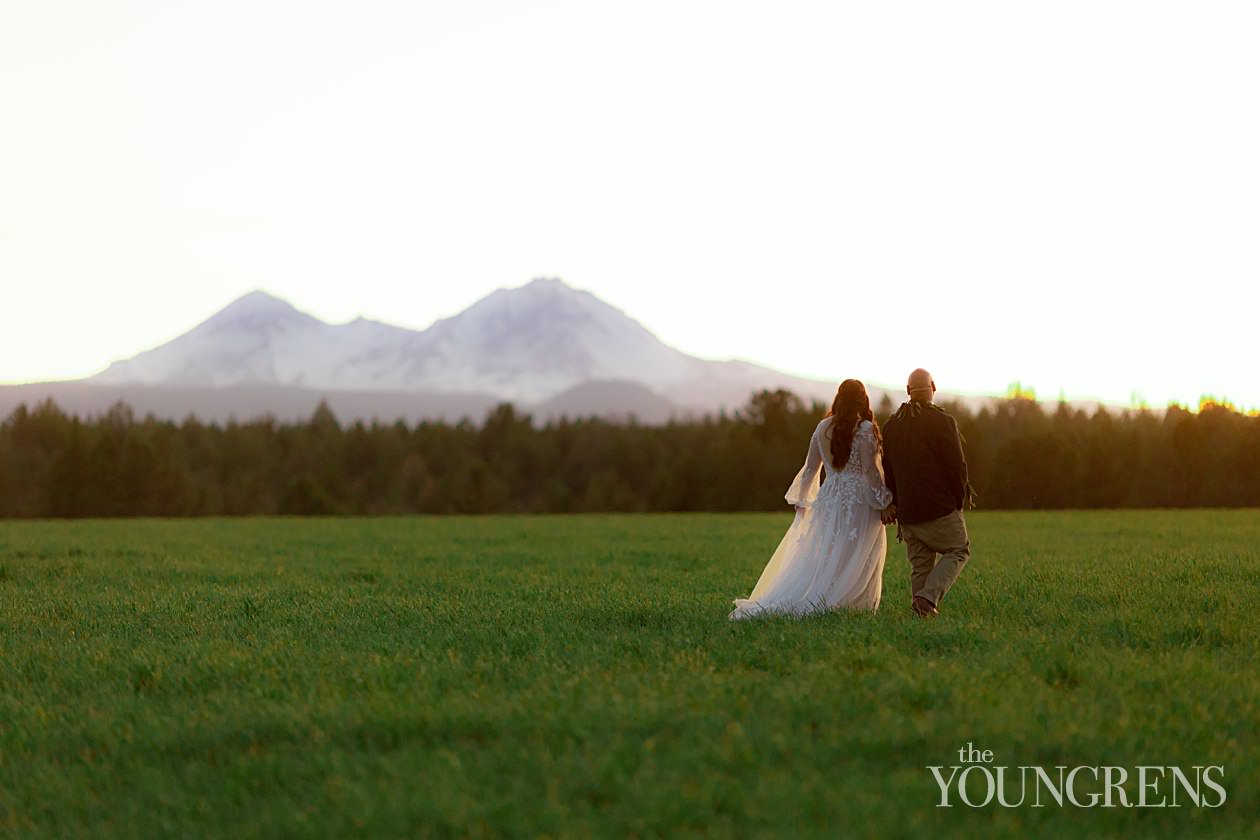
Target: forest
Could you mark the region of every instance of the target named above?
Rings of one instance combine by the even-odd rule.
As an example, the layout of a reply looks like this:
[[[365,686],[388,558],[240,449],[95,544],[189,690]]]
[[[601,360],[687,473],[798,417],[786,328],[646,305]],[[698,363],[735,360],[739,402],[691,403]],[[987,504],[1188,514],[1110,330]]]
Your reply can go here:
[[[54,517],[446,514],[641,511],[770,511],[787,509],[782,495],[803,461],[812,429],[826,410],[784,391],[762,391],[737,412],[659,426],[585,418],[536,424],[509,404],[501,404],[479,423],[341,424],[324,404],[306,422],[283,424],[269,418],[221,425],[138,417],[123,403],[91,419],[69,416],[51,402],[20,407],[0,424],[0,518]],[[970,475],[980,509],[1032,509],[1260,506],[1260,417],[1207,401],[1196,412],[1173,404],[1165,410],[1083,411],[1016,396],[975,412],[947,403],[963,434]],[[883,422],[896,408],[886,399],[875,413]]]

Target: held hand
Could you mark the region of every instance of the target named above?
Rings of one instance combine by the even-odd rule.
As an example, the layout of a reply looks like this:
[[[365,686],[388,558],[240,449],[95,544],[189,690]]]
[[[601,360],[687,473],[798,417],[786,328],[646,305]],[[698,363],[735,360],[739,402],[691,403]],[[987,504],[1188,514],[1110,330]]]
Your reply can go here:
[[[891,524],[895,522],[897,517],[896,506],[892,504],[880,511],[880,515],[881,523],[885,525]]]

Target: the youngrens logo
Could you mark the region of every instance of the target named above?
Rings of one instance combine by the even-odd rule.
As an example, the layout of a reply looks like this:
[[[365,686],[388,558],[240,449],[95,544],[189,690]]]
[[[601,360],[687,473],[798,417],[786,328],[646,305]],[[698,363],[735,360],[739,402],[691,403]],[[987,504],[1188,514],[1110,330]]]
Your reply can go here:
[[[953,807],[957,804],[978,808],[994,805],[1008,808],[1023,807],[1140,807],[1144,808],[1187,807],[1218,808],[1226,802],[1223,765],[1194,766],[1190,768],[1140,765],[1133,768],[1114,766],[995,766],[993,750],[982,750],[969,743],[958,750],[959,765],[927,767],[939,787],[940,797],[936,807]]]

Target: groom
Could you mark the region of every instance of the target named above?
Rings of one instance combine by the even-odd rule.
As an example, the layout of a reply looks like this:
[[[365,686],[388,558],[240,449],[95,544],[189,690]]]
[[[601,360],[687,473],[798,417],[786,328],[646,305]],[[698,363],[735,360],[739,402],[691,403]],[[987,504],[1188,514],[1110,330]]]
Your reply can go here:
[[[970,557],[970,547],[963,510],[969,494],[966,463],[955,419],[932,402],[937,387],[927,370],[917,369],[909,375],[907,389],[910,398],[883,427],[885,484],[893,492],[893,510],[883,518],[899,521],[899,535],[906,543],[911,572],[912,608],[920,617],[937,616],[938,606]]]

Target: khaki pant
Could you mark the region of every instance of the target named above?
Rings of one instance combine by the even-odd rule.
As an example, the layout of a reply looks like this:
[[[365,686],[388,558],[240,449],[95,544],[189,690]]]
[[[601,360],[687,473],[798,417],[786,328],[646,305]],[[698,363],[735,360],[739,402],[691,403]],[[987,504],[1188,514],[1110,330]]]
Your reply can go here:
[[[938,604],[957,578],[970,556],[969,538],[963,513],[959,510],[934,520],[912,525],[902,524],[899,529],[907,547],[907,555],[911,565],[911,592]]]

